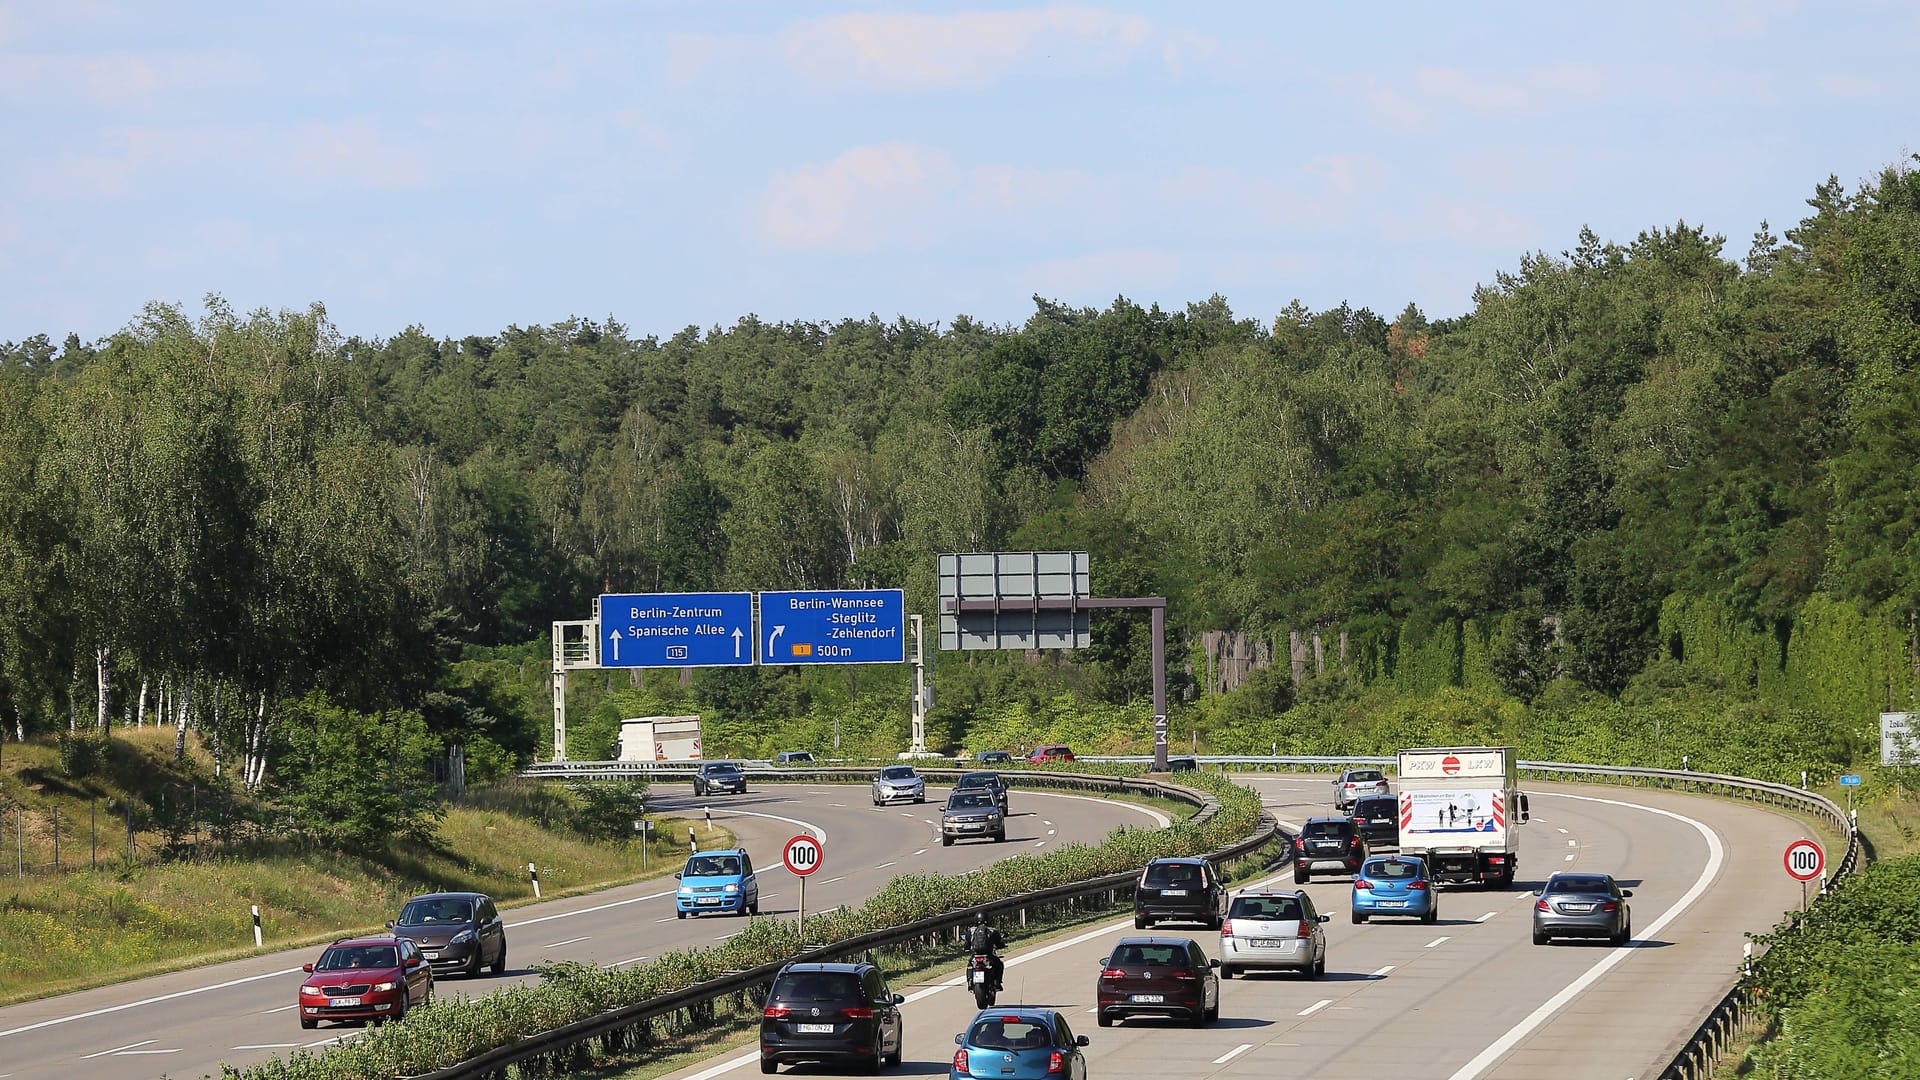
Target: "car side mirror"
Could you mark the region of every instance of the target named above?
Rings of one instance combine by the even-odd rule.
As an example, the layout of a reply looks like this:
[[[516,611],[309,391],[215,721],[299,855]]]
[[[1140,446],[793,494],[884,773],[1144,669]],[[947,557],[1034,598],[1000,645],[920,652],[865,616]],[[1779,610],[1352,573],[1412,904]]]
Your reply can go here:
[[[954,1037],[955,1044],[960,1045],[964,1045],[964,1033],[957,1033]]]
[[[1104,956],[1101,957],[1099,962],[1102,967],[1109,966],[1110,957]]]
[[[680,879],[682,876],[682,872],[675,872],[672,876],[676,879]]]
[[[384,925],[387,929],[392,929],[396,926],[396,922],[393,920],[387,920]]]
[[[896,993],[891,996],[891,1003],[897,1005],[904,1004],[905,1000],[904,995]]]
[[[421,966],[424,961],[421,957],[416,956],[409,959],[406,966],[410,969],[415,969]]]
[[[1634,896],[1632,890],[1622,890],[1622,894],[1623,898],[1630,897]]]
[[[1329,914],[1321,914],[1317,916],[1316,921],[1320,923],[1326,923],[1330,921],[1331,917]]]
[[[1538,889],[1534,890],[1533,894],[1537,896],[1544,896],[1544,889]]]
[[[1216,969],[1220,967],[1220,960],[1216,958],[1213,958],[1208,961],[1209,968]]]
[[[1086,1047],[1090,1045],[1090,1040],[1088,1036],[1084,1035],[1078,1035],[1075,1040],[1075,1045],[1079,1047]]]
[[[303,965],[303,971],[307,973],[312,973],[315,969],[314,964],[309,962]]]

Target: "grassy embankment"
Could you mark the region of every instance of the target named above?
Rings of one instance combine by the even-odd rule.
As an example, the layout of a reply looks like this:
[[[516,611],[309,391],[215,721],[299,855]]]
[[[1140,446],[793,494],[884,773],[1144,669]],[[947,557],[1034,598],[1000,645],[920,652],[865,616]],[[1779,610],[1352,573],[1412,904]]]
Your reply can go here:
[[[449,808],[432,845],[396,840],[380,851],[351,854],[309,848],[279,837],[234,844],[218,857],[203,826],[200,860],[192,859],[187,836],[174,838],[186,859],[154,862],[168,837],[151,826],[155,792],[199,789],[198,798],[215,802],[211,763],[196,749],[185,763],[172,760],[172,732],[149,729],[117,732],[106,760],[84,777],[65,777],[54,745],[6,743],[0,761],[0,814],[5,857],[0,866],[0,1004],[254,954],[250,905],[259,904],[266,951],[329,940],[340,933],[378,929],[412,893],[444,888],[485,891],[509,907],[533,899],[525,865],[537,860],[545,899],[671,873],[681,862],[685,829],[694,824],[706,844],[732,841],[726,830],[697,821],[658,819],[643,874],[641,847],[590,841],[566,830],[567,793],[548,785],[511,783],[475,789]],[[58,809],[62,871],[51,871],[53,812]],[[136,860],[126,860],[126,808],[134,806]],[[94,867],[94,823],[98,822],[98,867]]]

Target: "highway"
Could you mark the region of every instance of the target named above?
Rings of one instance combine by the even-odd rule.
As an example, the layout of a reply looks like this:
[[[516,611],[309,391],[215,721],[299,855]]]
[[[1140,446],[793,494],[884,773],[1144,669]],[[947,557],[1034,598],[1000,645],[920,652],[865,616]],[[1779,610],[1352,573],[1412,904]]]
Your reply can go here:
[[[301,1030],[294,1004],[303,965],[321,951],[312,946],[0,1008],[0,1080],[130,1080],[217,1075],[222,1062],[239,1065],[357,1035],[359,1028],[332,1026]],[[825,861],[806,889],[808,910],[861,903],[899,872],[959,872],[1068,841],[1097,843],[1122,821],[1164,825],[1165,814],[1092,797],[1024,790],[1014,783],[1006,842],[965,842],[942,848],[935,823],[947,789],[929,787],[927,804],[872,807],[865,786],[752,783],[747,795],[695,799],[690,794],[654,792],[649,807],[661,815],[689,815],[711,806],[715,823],[733,832],[750,852],[761,879],[762,915],[792,917],[798,898],[797,880],[782,868],[780,854],[786,839],[805,829],[824,840]],[[485,992],[506,982],[538,980],[530,965],[544,961],[573,960],[612,965],[636,964],[664,952],[714,943],[741,930],[746,920],[728,915],[677,920],[672,901],[672,877],[507,911],[510,972],[500,977],[437,979],[440,999]],[[367,923],[377,924],[395,913],[367,912]]]
[[[1598,786],[1526,784],[1534,817],[1522,835],[1520,882],[1529,889],[1556,869],[1610,872],[1632,891],[1634,940],[1620,949],[1597,943],[1530,944],[1531,893],[1451,887],[1442,893],[1438,926],[1397,919],[1350,924],[1346,879],[1316,880],[1306,888],[1328,914],[1328,975],[1318,981],[1287,974],[1258,974],[1221,983],[1222,1020],[1200,1030],[1153,1020],[1096,1028],[1091,1005],[1101,960],[1118,938],[1134,932],[1130,918],[1009,952],[1006,1001],[1056,1005],[1090,1041],[1089,1076],[1149,1075],[1161,1080],[1263,1080],[1276,1075],[1375,1080],[1384,1076],[1441,1080],[1652,1080],[1724,990],[1741,960],[1746,931],[1765,931],[1800,900],[1800,888],[1782,870],[1782,850],[1807,830],[1790,818],[1756,806],[1671,792]],[[893,988],[907,995],[904,1076],[945,1073],[954,1038],[976,1012],[953,976]],[[1284,822],[1326,814],[1327,779],[1265,775],[1243,777]],[[733,1080],[755,1072],[758,1053],[748,1045],[671,1074],[672,1080]],[[1215,956],[1217,936],[1197,926],[1188,932]],[[826,1068],[802,1066],[781,1072],[824,1076]],[[1290,871],[1272,884],[1292,888]]]

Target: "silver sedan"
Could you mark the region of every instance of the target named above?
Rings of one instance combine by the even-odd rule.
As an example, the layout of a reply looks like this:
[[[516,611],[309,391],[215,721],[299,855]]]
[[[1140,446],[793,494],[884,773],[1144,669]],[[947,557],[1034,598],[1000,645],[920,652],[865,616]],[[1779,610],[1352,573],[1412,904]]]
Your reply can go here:
[[[1631,910],[1626,900],[1633,892],[1621,888],[1610,874],[1562,872],[1553,874],[1538,892],[1533,917],[1533,944],[1545,945],[1554,937],[1581,937],[1604,938],[1615,946],[1627,944],[1631,937]]]

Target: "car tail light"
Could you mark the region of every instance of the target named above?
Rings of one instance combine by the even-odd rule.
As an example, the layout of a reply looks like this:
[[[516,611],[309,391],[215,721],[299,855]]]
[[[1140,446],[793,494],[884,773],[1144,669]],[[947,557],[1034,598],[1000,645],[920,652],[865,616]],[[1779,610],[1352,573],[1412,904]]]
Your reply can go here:
[[[1356,878],[1353,882],[1353,888],[1363,890],[1372,890],[1373,884],[1370,880],[1362,878]]]
[[[954,1054],[951,1067],[954,1072],[967,1075],[970,1071],[969,1064],[969,1052],[967,1048],[961,1047]]]
[[[1407,889],[1411,891],[1427,891],[1430,885],[1424,881],[1415,880],[1407,885]]]
[[[1601,911],[1609,913],[1617,911],[1619,907],[1618,902],[1612,901],[1608,901],[1601,906]]]
[[[1497,865],[1506,863],[1505,855],[1493,855],[1488,858],[1489,864]]]
[[[768,1006],[763,1009],[763,1017],[773,1019],[785,1019],[789,1017],[792,1011],[789,1007],[779,1006]]]
[[[1301,939],[1308,939],[1311,935],[1313,923],[1303,917],[1298,924],[1297,937]]]
[[[1104,969],[1100,976],[1103,978],[1119,978],[1124,977],[1124,971],[1118,968],[1110,968]]]
[[[1193,971],[1184,969],[1172,972],[1172,977],[1178,980],[1189,981],[1194,981],[1197,977]]]
[[[1294,844],[1295,848],[1299,850],[1304,850],[1305,842],[1304,835],[1300,836],[1296,836]]]
[[[1350,838],[1350,846],[1357,847],[1361,845],[1361,836],[1355,835]]]
[[[1545,899],[1540,899],[1535,906],[1535,911],[1548,912],[1551,910],[1549,904]]]
[[[1367,823],[1367,819],[1362,816],[1356,816],[1351,819],[1354,825],[1359,826],[1363,826]]]
[[[840,1014],[845,1017],[856,1019],[871,1019],[875,1013],[871,1006],[855,1006],[840,1009]]]
[[[1063,1072],[1064,1065],[1063,1056],[1059,1051],[1056,1050],[1051,1053],[1048,1068],[1048,1074],[1057,1074]]]
[[[1220,930],[1221,936],[1226,937],[1231,936],[1233,932],[1231,920],[1227,919],[1222,922]]]

